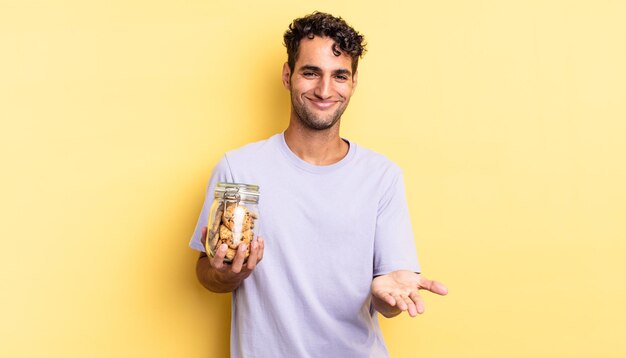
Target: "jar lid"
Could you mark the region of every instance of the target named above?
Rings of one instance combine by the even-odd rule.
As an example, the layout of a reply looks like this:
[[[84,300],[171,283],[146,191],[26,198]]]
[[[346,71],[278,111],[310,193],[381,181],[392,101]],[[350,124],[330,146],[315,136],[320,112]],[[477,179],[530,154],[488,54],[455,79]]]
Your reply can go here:
[[[215,198],[221,198],[233,200],[239,200],[253,202],[258,202],[259,196],[259,186],[251,184],[236,183],[218,182],[215,189]]]

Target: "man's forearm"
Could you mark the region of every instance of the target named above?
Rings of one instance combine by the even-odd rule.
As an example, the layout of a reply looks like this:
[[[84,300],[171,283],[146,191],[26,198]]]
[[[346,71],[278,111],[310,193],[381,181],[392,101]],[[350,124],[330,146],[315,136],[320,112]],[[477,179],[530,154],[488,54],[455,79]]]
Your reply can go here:
[[[209,261],[210,260],[206,255],[202,255],[197,261],[196,272],[198,279],[203,286],[209,290],[216,293],[224,293],[231,292],[240,286],[245,277],[235,276],[226,277],[218,271],[212,267]]]

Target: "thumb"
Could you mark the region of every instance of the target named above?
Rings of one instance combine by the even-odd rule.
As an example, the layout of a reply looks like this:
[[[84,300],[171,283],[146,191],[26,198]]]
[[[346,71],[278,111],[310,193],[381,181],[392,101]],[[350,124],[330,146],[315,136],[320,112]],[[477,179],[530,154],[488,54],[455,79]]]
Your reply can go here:
[[[206,226],[202,228],[201,237],[201,242],[203,246],[206,246],[207,227]]]
[[[436,281],[432,281],[422,277],[422,279],[419,285],[419,288],[424,289],[436,294],[441,295],[446,295],[448,294],[448,290],[446,286],[445,285],[441,283]]]

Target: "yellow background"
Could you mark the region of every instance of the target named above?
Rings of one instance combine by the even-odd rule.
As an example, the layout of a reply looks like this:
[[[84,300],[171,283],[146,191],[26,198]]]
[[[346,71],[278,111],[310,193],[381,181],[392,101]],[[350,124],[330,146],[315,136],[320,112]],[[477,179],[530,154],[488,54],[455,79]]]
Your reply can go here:
[[[290,19],[320,9],[342,16],[366,35],[370,48],[360,65],[359,87],[343,120],[343,136],[387,155],[404,169],[417,246],[425,273],[449,285],[449,297],[426,297],[427,311],[423,317],[381,320],[392,357],[626,357],[626,289],[624,284],[626,244],[626,1],[389,1],[376,6],[357,1],[318,1],[314,5],[293,1],[0,1],[0,6],[0,155],[1,162],[0,357],[225,357],[228,351],[229,295],[215,295],[201,288],[194,277],[195,252],[186,247],[202,203],[209,172],[223,152],[281,131],[287,125],[288,95],[280,83],[281,66],[286,57],[280,41]]]

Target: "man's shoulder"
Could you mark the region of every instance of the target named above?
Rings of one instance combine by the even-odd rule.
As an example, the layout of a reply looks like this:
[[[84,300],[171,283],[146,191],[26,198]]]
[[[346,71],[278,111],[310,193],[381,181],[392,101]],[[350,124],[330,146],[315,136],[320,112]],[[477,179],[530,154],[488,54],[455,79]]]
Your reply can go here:
[[[242,146],[238,148],[230,150],[225,153],[225,157],[229,160],[237,160],[248,159],[265,155],[268,149],[271,149],[274,145],[277,139],[280,134],[276,134],[268,138],[254,142],[249,143]]]
[[[397,164],[385,155],[372,149],[365,147],[355,143],[351,142],[356,148],[356,160],[358,164],[363,165],[369,168],[369,169],[387,173],[390,174],[397,175],[401,173],[401,169],[398,164]]]

